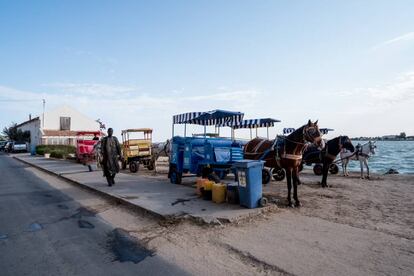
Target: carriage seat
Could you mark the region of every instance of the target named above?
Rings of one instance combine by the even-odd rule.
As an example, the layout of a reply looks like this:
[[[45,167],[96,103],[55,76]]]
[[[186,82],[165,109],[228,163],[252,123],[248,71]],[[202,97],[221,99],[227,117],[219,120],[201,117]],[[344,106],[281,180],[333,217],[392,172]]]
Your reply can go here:
[[[78,140],[77,143],[78,149],[80,154],[88,154],[92,153],[94,149],[94,145],[97,144],[98,141],[94,140]]]
[[[147,156],[151,155],[151,144],[152,144],[150,140],[143,140],[138,139],[134,140],[129,140],[125,142],[125,147],[127,151],[128,156]]]

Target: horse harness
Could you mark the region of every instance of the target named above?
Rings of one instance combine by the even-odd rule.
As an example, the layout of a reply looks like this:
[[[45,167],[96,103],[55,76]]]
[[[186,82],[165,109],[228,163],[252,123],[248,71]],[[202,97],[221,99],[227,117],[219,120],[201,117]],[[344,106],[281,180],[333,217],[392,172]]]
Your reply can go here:
[[[329,145],[327,142],[325,147],[321,152],[320,159],[323,160],[323,157],[327,158],[331,160],[335,160],[337,155],[330,154],[329,151]],[[343,146],[342,140],[343,136],[340,136],[338,140],[338,144],[339,152],[342,150]]]
[[[286,143],[283,143],[283,154],[279,155],[279,149],[278,144],[279,143],[275,142],[276,148],[276,160],[279,167],[281,166],[280,161],[283,157],[283,159],[288,159],[298,161],[302,160],[303,154],[303,148],[302,150],[302,154],[299,155],[295,154],[290,154],[286,153]],[[314,142],[318,142],[323,138],[319,136],[315,138],[309,133],[311,129],[315,129],[314,125],[311,127],[304,127],[302,132],[303,136],[303,142],[299,142],[290,140],[285,137],[281,138],[283,139],[290,142],[301,145],[306,145],[305,141],[309,140],[307,141],[313,140]]]

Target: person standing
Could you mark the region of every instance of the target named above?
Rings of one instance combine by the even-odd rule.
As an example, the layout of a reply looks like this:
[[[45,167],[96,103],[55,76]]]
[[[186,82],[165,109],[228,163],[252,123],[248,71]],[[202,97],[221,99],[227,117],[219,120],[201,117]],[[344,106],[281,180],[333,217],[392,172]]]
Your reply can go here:
[[[103,167],[104,177],[106,177],[109,187],[115,184],[114,178],[116,174],[120,171],[118,160],[122,158],[121,148],[117,137],[113,136],[113,129],[109,127],[108,131],[108,135],[102,139],[101,146],[101,151],[103,158],[102,163]]]

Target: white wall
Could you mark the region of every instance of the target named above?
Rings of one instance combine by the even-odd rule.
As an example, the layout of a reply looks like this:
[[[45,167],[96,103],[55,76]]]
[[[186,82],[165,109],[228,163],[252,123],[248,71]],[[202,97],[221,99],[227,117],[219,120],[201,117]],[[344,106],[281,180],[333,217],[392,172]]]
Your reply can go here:
[[[52,111],[45,112],[44,117],[44,125],[43,129],[52,130],[60,130],[60,117],[71,117],[71,121],[70,130],[75,131],[80,131],[84,130],[91,131],[100,131],[99,124],[95,120],[91,119],[72,108],[68,106],[62,106]],[[42,119],[42,115],[39,115],[39,118]]]
[[[41,135],[42,135],[40,131],[40,120],[34,120],[19,127],[17,128],[24,132],[25,131],[29,131],[31,136],[30,138],[31,140],[30,144],[30,148],[34,147],[40,144],[41,144]]]

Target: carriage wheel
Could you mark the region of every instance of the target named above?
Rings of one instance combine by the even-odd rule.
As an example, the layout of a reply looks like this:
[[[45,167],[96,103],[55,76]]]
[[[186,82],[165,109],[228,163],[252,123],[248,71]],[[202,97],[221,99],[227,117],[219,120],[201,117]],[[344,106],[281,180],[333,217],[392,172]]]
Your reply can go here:
[[[132,161],[129,165],[130,172],[135,173],[139,170],[139,163],[135,161]]]
[[[313,168],[313,171],[315,175],[322,175],[323,171],[323,166],[320,164],[315,164]]]
[[[267,184],[269,183],[271,179],[271,175],[269,170],[267,169],[262,169],[262,184],[266,185]]]
[[[182,174],[178,172],[177,172],[176,168],[172,168],[171,172],[170,173],[170,182],[173,184],[181,184],[182,182]]]
[[[209,174],[207,178],[212,181],[214,181],[216,183],[220,183],[221,181],[220,177],[216,175],[218,174],[215,173],[213,172]]]
[[[336,165],[338,164],[332,163],[329,168],[329,172],[332,174],[338,174],[339,170],[339,167]]]
[[[282,181],[285,177],[285,170],[283,169],[276,168],[272,170],[274,171],[273,172],[272,175],[274,180],[278,181]]]
[[[268,199],[266,197],[262,197],[259,202],[259,204],[261,207],[265,207],[268,203]]]

